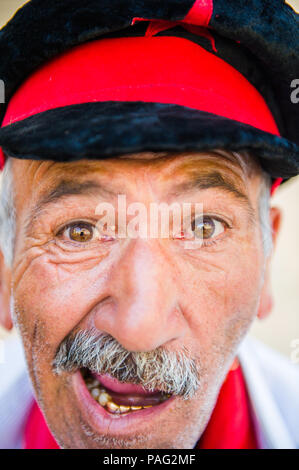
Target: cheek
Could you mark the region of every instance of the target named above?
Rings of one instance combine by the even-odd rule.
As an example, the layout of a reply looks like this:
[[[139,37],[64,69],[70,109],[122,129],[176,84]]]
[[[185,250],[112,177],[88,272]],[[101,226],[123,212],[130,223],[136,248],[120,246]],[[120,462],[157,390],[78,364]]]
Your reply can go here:
[[[39,325],[39,332],[54,351],[62,340],[85,318],[92,309],[105,295],[105,287],[109,273],[109,267],[107,263],[99,263],[99,260],[92,259],[87,262],[62,264],[55,263],[46,255],[41,255],[31,262],[19,278],[19,282],[15,287],[15,301],[21,308],[22,312],[17,321],[28,332],[33,333],[35,325]]]
[[[192,267],[187,263],[181,266],[181,281],[180,289],[183,293],[182,302],[182,308],[188,321],[191,335],[193,339],[195,347],[205,354],[210,350],[215,349],[224,352],[226,348],[231,349],[240,341],[248,329],[256,314],[262,284],[263,256],[257,252],[252,256],[252,250],[240,249],[229,256],[220,253],[196,260],[196,263],[192,263]]]

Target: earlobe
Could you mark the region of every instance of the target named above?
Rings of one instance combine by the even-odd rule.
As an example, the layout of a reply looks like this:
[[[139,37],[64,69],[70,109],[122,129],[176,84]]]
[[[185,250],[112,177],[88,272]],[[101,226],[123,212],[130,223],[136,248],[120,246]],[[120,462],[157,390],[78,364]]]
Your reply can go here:
[[[5,329],[10,330],[12,329],[13,325],[10,308],[10,291],[11,271],[6,266],[2,252],[0,250],[0,323]]]

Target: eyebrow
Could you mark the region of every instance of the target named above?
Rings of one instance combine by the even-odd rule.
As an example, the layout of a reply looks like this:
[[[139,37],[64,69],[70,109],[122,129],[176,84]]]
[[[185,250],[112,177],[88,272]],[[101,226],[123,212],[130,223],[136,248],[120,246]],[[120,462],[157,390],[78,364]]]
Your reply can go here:
[[[91,180],[81,182],[63,179],[49,192],[42,195],[35,206],[30,211],[25,224],[25,233],[29,233],[30,228],[36,218],[43,210],[67,197],[85,194],[93,196],[102,193],[111,195],[115,195],[115,193],[105,188],[98,182]],[[230,179],[224,177],[218,172],[213,172],[206,175],[196,177],[192,180],[175,186],[170,193],[172,195],[179,195],[185,192],[189,192],[198,189],[203,190],[213,188],[219,188],[231,194],[242,202],[246,204],[250,217],[253,218],[254,212],[253,208],[247,195],[242,192]]]
[[[240,189],[238,185],[229,178],[224,176],[220,173],[216,171],[194,178],[190,181],[185,182],[175,186],[171,191],[171,195],[176,195],[181,194],[185,192],[190,192],[196,190],[203,190],[215,188],[220,189],[230,194],[247,206],[250,216],[254,216],[254,211],[251,203],[248,196]]]
[[[99,193],[115,194],[106,189],[99,183],[93,180],[89,180],[82,182],[67,180],[63,179],[49,192],[41,196],[34,207],[30,211],[25,224],[25,232],[28,233],[37,216],[44,210],[48,207],[60,201],[64,198],[83,194],[92,196],[101,194]]]

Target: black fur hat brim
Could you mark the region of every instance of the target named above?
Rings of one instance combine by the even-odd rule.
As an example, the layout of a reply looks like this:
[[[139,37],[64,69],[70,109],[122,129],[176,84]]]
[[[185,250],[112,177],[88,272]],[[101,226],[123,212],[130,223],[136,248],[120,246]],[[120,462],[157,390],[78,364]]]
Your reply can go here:
[[[52,160],[59,162],[69,162],[85,158],[92,159],[100,159],[132,153],[147,151],[200,151],[216,149],[235,151],[247,150],[259,158],[261,165],[273,178],[280,177],[287,179],[299,173],[299,148],[295,143],[245,124],[209,113],[178,105],[140,102],[117,102],[111,101],[86,103],[53,109],[33,116],[0,129],[0,145],[7,155],[21,159]]]

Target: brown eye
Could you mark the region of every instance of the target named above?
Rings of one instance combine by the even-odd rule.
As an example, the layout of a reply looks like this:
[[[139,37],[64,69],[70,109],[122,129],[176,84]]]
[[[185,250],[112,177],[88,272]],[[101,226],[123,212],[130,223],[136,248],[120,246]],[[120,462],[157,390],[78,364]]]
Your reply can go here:
[[[90,224],[76,223],[78,224],[74,224],[68,228],[69,236],[69,237],[72,241],[84,243],[89,242],[93,237],[93,228]]]
[[[216,219],[211,217],[206,216],[204,217],[200,217],[193,220],[192,225],[192,230],[194,234],[195,238],[204,239],[208,239],[216,236],[223,232],[224,228],[223,223]]]

